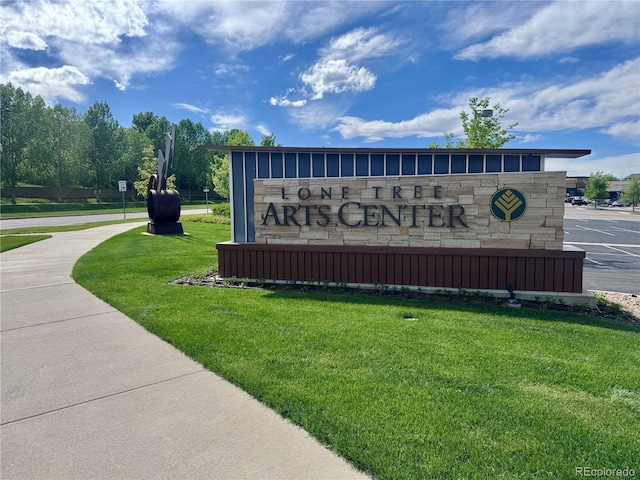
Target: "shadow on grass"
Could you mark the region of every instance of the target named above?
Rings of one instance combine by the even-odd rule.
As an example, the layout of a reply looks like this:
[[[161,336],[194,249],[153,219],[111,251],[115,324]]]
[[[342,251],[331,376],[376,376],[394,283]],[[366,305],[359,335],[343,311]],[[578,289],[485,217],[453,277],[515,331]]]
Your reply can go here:
[[[518,309],[507,307],[504,299],[426,294],[418,294],[398,292],[386,293],[356,289],[341,289],[337,287],[315,287],[270,286],[264,288],[268,293],[264,299],[272,298],[290,300],[310,298],[320,301],[327,301],[354,304],[404,306],[428,310],[433,309],[504,316],[515,318],[598,327],[622,331],[640,332],[640,325],[629,323],[617,312],[608,312],[616,318],[603,317],[603,311],[582,307],[574,307],[566,305],[551,305],[528,302]]]

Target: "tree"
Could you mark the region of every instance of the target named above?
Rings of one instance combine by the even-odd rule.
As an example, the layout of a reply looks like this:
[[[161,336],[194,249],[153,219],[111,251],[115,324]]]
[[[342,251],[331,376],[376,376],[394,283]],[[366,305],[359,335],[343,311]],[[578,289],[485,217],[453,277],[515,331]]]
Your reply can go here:
[[[142,150],[142,165],[137,168],[138,175],[139,179],[133,183],[135,191],[146,199],[148,191],[148,186],[151,175],[157,174],[158,168],[157,157],[154,157],[154,147],[150,144]],[[176,175],[172,174],[167,178],[166,189],[175,189],[175,183]]]
[[[80,170],[81,158],[85,158],[87,153],[87,143],[83,141],[89,134],[87,127],[82,121],[81,116],[77,114],[74,108],[66,108],[58,104],[48,110],[45,121],[47,126],[43,136],[47,153],[45,162],[42,169],[43,175],[42,181],[54,186],[56,190],[58,201],[62,201],[62,189],[77,183],[82,176]]]
[[[635,205],[640,202],[640,177],[632,177],[629,182],[629,184],[626,189],[622,193],[621,200],[625,202],[630,202],[632,205],[632,211],[635,212]]]
[[[132,128],[125,131],[125,150],[118,162],[118,169],[121,173],[119,179],[125,180],[135,185],[136,180],[140,174],[140,166],[144,166],[144,160],[148,154],[146,150],[150,149],[152,159],[153,158],[155,149],[150,139],[143,133],[137,129]],[[132,199],[136,190],[135,187],[131,192]],[[157,172],[157,162],[154,170]],[[146,184],[145,186],[145,196],[146,194]],[[147,182],[149,177],[147,176]]]
[[[210,136],[208,132],[200,122],[196,123],[188,119],[180,121],[177,128],[175,144],[175,161],[174,170],[178,179],[178,189],[186,188],[188,196],[191,200],[192,190],[201,188],[207,185],[208,177],[210,173],[210,161],[212,154],[203,148],[206,144],[210,143]]]
[[[599,171],[594,173],[592,172],[587,180],[585,188],[585,196],[590,199],[594,200],[594,207],[597,207],[598,200],[608,199],[609,195],[607,188],[610,181],[609,175]]]
[[[261,146],[270,147],[276,147],[276,146],[280,147],[283,145],[279,144],[276,145],[276,138],[274,134],[269,135],[263,135],[263,136],[260,143]]]
[[[214,152],[213,161],[211,167],[211,174],[214,190],[217,194],[226,199],[230,199],[230,188],[229,161],[228,154],[220,152]],[[238,146],[251,146],[255,145],[248,132],[237,129],[232,129],[227,136],[227,145]],[[271,135],[269,138],[275,141],[275,136]]]
[[[91,141],[87,160],[91,169],[92,181],[96,191],[96,199],[100,201],[101,188],[109,187],[114,180],[115,162],[119,159],[124,148],[122,131],[118,123],[113,117],[107,102],[96,102],[85,112],[84,121],[89,127],[91,132]]]
[[[159,117],[153,114],[153,112],[145,112],[133,116],[132,127],[145,134],[151,141],[154,147],[155,154],[160,149],[164,151],[166,143],[166,135],[171,129],[171,125],[169,121],[166,117]]]
[[[14,88],[12,83],[0,85],[0,114],[2,120],[0,124],[0,166],[1,172],[0,177],[3,185],[10,187],[12,203],[16,204],[16,187],[24,170],[28,168],[29,154],[29,147],[33,145],[34,139],[38,139],[43,126],[41,119],[46,108],[45,104],[41,97],[32,97],[30,93],[24,91],[20,88]]]
[[[500,148],[509,141],[516,137],[508,132],[519,124],[515,123],[503,128],[501,121],[509,110],[503,108],[497,103],[490,108],[490,96],[481,100],[472,96],[469,100],[470,113],[463,111],[460,114],[463,130],[466,136],[466,140],[458,140],[455,146],[457,148],[472,148],[495,149]],[[446,148],[453,148],[454,133],[445,133],[444,136],[446,144]],[[436,142],[432,142],[429,146],[431,148],[440,148]]]

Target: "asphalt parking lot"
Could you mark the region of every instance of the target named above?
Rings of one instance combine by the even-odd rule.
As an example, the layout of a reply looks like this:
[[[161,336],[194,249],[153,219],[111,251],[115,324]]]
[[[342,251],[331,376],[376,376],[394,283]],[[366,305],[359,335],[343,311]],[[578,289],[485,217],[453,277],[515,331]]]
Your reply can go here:
[[[596,210],[591,207],[576,207],[568,205],[565,210],[564,226],[565,236],[564,243],[578,247],[586,252],[584,267],[584,289],[591,290],[619,292],[640,295],[640,208],[636,214],[632,213],[630,208],[601,208]]]

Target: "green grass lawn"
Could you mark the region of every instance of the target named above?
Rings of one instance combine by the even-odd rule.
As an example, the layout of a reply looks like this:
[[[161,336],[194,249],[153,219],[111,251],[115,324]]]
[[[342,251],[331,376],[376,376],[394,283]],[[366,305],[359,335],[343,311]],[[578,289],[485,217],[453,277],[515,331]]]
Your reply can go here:
[[[2,235],[4,236],[0,236],[0,252],[11,250],[25,245],[33,243],[50,238],[51,238],[51,235],[24,235],[6,236]]]
[[[186,236],[144,236],[140,228],[112,238],[83,257],[73,269],[76,281],[210,369],[238,385],[310,433],[364,471],[380,479],[471,478],[575,478],[575,467],[640,469],[640,332],[635,328],[583,314],[508,308],[490,304],[477,305],[359,294],[178,286],[168,282],[217,264],[215,243],[229,239],[229,226],[185,222]]]

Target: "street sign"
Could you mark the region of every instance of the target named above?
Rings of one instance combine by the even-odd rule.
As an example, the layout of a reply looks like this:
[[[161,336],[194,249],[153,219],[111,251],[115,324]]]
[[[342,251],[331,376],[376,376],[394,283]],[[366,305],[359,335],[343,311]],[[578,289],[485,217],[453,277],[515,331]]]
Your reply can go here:
[[[205,187],[203,190],[204,193],[209,193],[210,190],[209,189]]]
[[[119,186],[119,191],[122,192],[126,192],[127,190],[127,182],[125,181],[120,181],[118,182]]]

